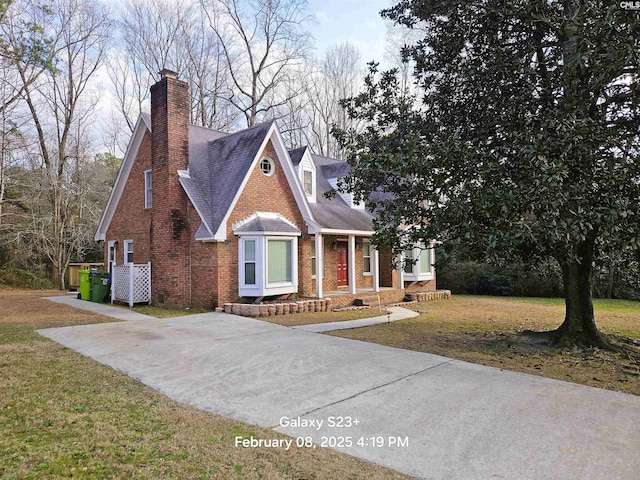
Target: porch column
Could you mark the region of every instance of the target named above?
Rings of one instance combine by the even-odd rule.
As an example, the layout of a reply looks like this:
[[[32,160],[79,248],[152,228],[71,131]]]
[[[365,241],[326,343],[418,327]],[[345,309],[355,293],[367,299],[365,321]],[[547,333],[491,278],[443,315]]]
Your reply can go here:
[[[380,285],[379,258],[379,254],[377,249],[371,247],[371,258],[373,278],[373,292],[380,292]]]
[[[356,294],[356,278],[355,245],[355,235],[348,235],[348,262],[349,284],[349,290],[351,294]]]
[[[404,289],[404,255],[400,255],[398,270],[398,288],[400,289]]]
[[[324,266],[323,268],[324,261],[323,254],[324,250],[323,245],[323,237],[321,233],[315,233],[315,256],[316,278],[316,298],[323,298],[323,278]]]

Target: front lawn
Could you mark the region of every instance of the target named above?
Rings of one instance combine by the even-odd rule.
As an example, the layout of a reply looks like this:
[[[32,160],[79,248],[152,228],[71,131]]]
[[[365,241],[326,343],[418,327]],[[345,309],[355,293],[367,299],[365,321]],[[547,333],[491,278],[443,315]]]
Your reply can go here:
[[[561,350],[540,343],[532,338],[519,335],[524,330],[542,331],[558,328],[564,317],[564,300],[558,299],[488,297],[455,295],[451,299],[419,303],[406,306],[421,313],[420,317],[363,328],[330,332],[333,335],[441,355],[466,361],[588,385],[640,395],[640,341],[637,356],[629,356],[596,349],[587,351]],[[605,333],[640,339],[640,303],[616,300],[594,300],[597,326]]]
[[[196,409],[173,401],[127,376],[40,336],[34,330],[40,328],[102,322],[110,319],[38,298],[60,292],[34,292],[0,289],[0,479],[30,478],[153,479],[391,479],[410,478],[387,469],[326,449],[243,448],[234,446],[234,437],[253,435],[262,439],[287,438],[281,434]]]

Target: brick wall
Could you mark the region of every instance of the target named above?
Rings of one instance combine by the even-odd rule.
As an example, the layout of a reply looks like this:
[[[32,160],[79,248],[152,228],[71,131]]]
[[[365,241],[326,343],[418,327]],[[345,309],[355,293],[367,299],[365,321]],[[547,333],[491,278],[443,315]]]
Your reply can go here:
[[[147,131],[144,136],[135,159],[128,179],[110,225],[106,234],[106,240],[104,244],[104,255],[105,269],[108,264],[108,241],[118,241],[117,264],[124,264],[124,240],[133,240],[134,258],[134,263],[146,263],[150,261],[150,240],[149,236],[151,223],[151,209],[144,209],[144,171],[151,169],[151,134]]]
[[[380,287],[397,287],[398,280],[397,279],[397,271],[393,265],[393,259],[391,252],[388,248],[381,248],[379,252],[380,274]]]
[[[152,303],[177,308],[185,307],[191,305],[190,246],[191,231],[187,206],[187,197],[179,181],[177,170],[188,168],[188,130],[190,103],[187,83],[165,75],[160,81],[151,87],[152,155],[153,183],[153,204],[152,213],[150,255],[152,263]]]
[[[212,242],[201,242],[195,240],[195,232],[200,225],[201,219],[193,206],[188,203],[190,224],[193,225],[191,241],[191,275],[192,283],[191,296],[192,306],[196,308],[212,309],[218,306],[218,284],[219,280],[218,271],[218,243]]]
[[[301,232],[306,232],[307,228],[303,220],[292,191],[272,144],[270,140],[259,158],[266,156],[274,160],[275,167],[274,172],[271,176],[266,176],[261,170],[258,162],[251,174],[227,222],[227,241],[217,244],[216,268],[218,281],[216,299],[217,306],[238,299],[238,244],[239,238],[233,232],[233,225],[238,222],[257,212],[272,212],[279,213],[296,225]],[[304,240],[299,237],[299,257],[298,262],[299,280],[303,280],[301,274],[309,257],[305,255]]]
[[[419,291],[423,292],[430,291],[435,291],[436,287],[435,272],[434,273],[434,279],[425,281],[413,282],[405,282],[405,289],[408,291]]]

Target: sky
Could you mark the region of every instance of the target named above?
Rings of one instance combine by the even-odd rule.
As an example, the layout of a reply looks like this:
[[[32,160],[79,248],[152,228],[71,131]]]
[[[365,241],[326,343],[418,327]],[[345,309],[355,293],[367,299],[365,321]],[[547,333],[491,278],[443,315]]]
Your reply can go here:
[[[379,63],[385,68],[384,53],[385,49],[388,20],[383,20],[379,13],[383,9],[395,4],[397,0],[308,0],[308,12],[316,22],[307,26],[314,38],[315,54],[319,59],[329,48],[339,43],[349,42],[361,52],[362,66],[373,60]],[[110,117],[113,110],[114,99],[110,94],[103,91],[100,95],[101,99],[98,108],[104,118]],[[97,83],[105,88],[111,83],[105,68],[99,71]]]
[[[384,59],[385,39],[388,21],[383,20],[379,13],[382,9],[387,8],[395,2],[391,0],[308,0],[310,13],[315,19],[317,23],[311,27],[311,32],[315,38],[317,56],[321,56],[326,50],[337,43],[348,41],[360,50],[364,63],[373,60],[382,63]]]

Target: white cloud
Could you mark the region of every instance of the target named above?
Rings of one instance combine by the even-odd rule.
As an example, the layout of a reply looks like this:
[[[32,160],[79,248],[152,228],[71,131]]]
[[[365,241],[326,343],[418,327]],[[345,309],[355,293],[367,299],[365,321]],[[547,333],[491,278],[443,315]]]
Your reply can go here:
[[[364,23],[367,28],[374,30],[378,28],[379,24],[379,22],[378,21],[373,19],[367,18]]]
[[[330,20],[327,14],[323,11],[319,11],[315,13],[315,15],[316,19],[321,23],[330,23]]]

